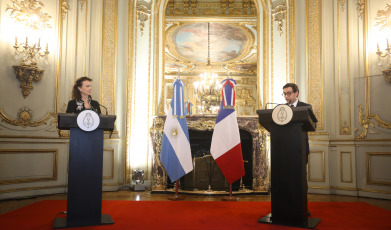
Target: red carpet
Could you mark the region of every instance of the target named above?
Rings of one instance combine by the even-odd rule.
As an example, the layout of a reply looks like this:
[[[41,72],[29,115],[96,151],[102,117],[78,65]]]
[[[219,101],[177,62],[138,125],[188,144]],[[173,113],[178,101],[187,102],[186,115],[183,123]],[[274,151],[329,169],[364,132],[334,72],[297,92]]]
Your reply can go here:
[[[70,228],[83,230],[92,229],[138,229],[142,230],[147,229],[176,229],[180,230],[195,229],[199,230],[210,229],[233,229],[237,230],[248,229],[297,229],[295,228],[257,223],[257,219],[270,213],[270,202],[240,202],[192,201],[103,201],[102,209],[102,213],[106,214],[110,214],[115,223],[114,225],[98,226],[75,228]],[[353,202],[312,202],[308,204],[313,218],[321,218],[321,222],[316,229],[391,229],[391,211],[376,207],[365,203]],[[8,213],[0,215],[0,229],[8,230],[29,229],[39,230],[52,229],[54,219],[57,213],[66,210],[66,201],[62,200],[52,200],[48,201],[42,201]]]

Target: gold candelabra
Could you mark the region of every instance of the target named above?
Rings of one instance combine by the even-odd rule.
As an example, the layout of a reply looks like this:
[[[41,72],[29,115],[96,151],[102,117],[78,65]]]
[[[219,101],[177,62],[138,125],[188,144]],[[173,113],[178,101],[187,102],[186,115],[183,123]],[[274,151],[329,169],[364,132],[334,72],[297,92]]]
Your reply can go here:
[[[25,99],[33,88],[33,82],[38,83],[42,79],[44,74],[44,70],[38,68],[37,63],[37,59],[42,57],[43,58],[47,58],[49,54],[48,48],[48,44],[46,45],[46,49],[42,51],[40,44],[40,39],[37,44],[29,45],[27,36],[25,43],[18,43],[17,38],[15,38],[15,42],[14,46],[16,59],[19,55],[23,54],[21,65],[13,66],[16,76],[20,81],[20,87],[22,90],[22,94]]]
[[[378,55],[378,65],[380,66],[382,64],[382,60],[381,59],[385,57],[391,57],[391,48],[388,39],[387,40],[387,46],[384,51],[381,51],[381,50],[378,43],[377,44],[377,50],[376,54]],[[391,64],[388,69],[383,71],[382,72],[384,77],[387,82],[391,82]]]
[[[48,48],[48,44],[46,45],[46,49],[44,50],[43,51],[40,45],[40,40],[39,38],[38,43],[31,45],[28,44],[28,37],[26,37],[26,42],[24,43],[18,43],[17,37],[16,39],[15,37],[15,42],[14,46],[16,59],[21,54],[23,55],[21,65],[24,66],[30,66],[32,67],[37,66],[37,59],[41,57],[43,58],[47,58],[49,53]]]

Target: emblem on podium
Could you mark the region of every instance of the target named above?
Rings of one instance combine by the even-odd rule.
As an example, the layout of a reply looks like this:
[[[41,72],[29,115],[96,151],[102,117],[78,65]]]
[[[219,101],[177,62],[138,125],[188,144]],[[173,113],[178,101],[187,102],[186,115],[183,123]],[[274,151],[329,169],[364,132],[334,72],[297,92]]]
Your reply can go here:
[[[80,129],[81,129],[88,132],[93,131],[98,127],[100,123],[100,119],[98,114],[95,112],[91,110],[84,110],[78,115],[77,119],[77,123]]]
[[[293,115],[293,111],[288,105],[284,105],[280,104],[281,105],[276,106],[273,111],[272,114],[272,118],[275,123],[279,125],[284,125],[288,123],[292,120]]]

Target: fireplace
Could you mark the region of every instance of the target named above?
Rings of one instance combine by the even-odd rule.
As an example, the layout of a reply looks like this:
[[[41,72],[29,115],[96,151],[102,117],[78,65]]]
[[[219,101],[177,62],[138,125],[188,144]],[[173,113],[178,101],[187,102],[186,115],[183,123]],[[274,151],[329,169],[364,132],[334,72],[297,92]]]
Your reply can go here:
[[[210,153],[211,142],[213,131],[207,130],[201,131],[189,129],[189,134],[194,170],[181,178],[181,189],[188,191],[200,191],[204,190],[225,191],[229,191],[229,185]],[[242,184],[248,188],[252,188],[252,136],[248,131],[240,129],[240,136],[242,148],[242,152],[245,169],[245,175],[242,179],[235,182],[232,186],[234,191],[236,191],[243,187]]]
[[[210,115],[194,115],[192,116],[187,116],[187,120],[194,170],[185,176],[181,178],[180,183],[181,192],[202,193],[212,193],[218,191],[229,191],[229,185],[210,154],[210,147],[216,116]],[[266,137],[267,133],[258,123],[258,117],[238,117],[238,120],[245,171],[245,176],[233,184],[233,191],[243,190],[243,184],[248,192],[267,193],[269,189],[269,158],[266,149]],[[170,190],[174,185],[167,176],[164,169],[161,164],[160,159],[161,137],[162,139],[165,116],[156,116],[154,120],[153,126],[150,131],[152,142],[154,149],[154,159],[152,171],[153,177],[153,181],[152,192],[160,192]]]

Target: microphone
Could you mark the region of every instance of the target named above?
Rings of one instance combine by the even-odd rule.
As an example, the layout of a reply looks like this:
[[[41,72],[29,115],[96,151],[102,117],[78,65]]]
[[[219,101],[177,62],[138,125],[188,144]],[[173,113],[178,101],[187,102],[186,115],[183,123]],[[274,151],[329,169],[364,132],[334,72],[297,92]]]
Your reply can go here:
[[[102,104],[98,103],[99,105],[99,106],[103,107],[106,111],[106,115],[108,115],[108,109],[104,106]]]
[[[271,104],[279,105],[279,103],[277,103],[269,102],[265,104],[265,108],[263,109],[267,109],[267,107],[270,103]]]

